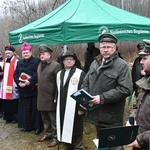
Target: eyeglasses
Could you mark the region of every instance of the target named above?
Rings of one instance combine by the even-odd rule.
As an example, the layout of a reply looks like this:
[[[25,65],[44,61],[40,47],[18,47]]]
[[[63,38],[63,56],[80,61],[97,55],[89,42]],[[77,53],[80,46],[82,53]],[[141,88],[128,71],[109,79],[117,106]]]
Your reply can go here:
[[[67,61],[73,61],[75,59],[71,59],[68,58],[63,60]]]
[[[115,47],[113,46],[103,46],[99,48],[102,50],[106,50],[104,49],[110,50]]]
[[[139,50],[143,50],[143,48],[139,48],[138,50],[141,51]]]

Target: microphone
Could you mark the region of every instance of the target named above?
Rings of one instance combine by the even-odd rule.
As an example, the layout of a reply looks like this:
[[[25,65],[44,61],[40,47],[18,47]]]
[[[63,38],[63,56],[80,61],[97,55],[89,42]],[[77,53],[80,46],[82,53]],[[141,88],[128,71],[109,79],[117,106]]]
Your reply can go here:
[[[129,117],[129,122],[132,127],[134,124],[134,117],[130,116],[132,117]]]

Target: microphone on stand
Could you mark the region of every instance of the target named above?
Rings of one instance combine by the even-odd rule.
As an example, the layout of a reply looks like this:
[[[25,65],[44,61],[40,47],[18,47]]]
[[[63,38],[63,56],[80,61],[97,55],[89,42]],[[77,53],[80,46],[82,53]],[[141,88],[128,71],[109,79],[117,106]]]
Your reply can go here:
[[[135,117],[129,117],[129,122],[131,126],[134,126],[134,121],[135,123],[134,118]]]

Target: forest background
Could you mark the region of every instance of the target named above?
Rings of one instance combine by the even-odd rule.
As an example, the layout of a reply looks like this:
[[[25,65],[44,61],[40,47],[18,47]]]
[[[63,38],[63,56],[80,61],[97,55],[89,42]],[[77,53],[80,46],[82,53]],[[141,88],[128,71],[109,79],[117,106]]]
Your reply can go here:
[[[58,7],[66,1],[67,0],[1,0],[0,5],[1,6],[0,11],[0,28],[1,26],[0,35],[0,48],[3,53],[4,53],[4,47],[9,44],[8,35],[9,32],[13,30],[17,29],[38,19],[49,13]],[[106,2],[122,9],[138,14],[143,16],[150,17],[150,1],[148,0],[103,0]],[[132,42],[134,41],[130,41],[126,42],[121,42],[117,43],[119,51],[123,57],[126,61],[132,63],[137,55],[137,43],[140,41]],[[82,64],[84,64],[84,53],[87,47],[87,46],[86,42],[82,44],[68,45],[69,50],[73,51],[76,53]],[[53,59],[54,59],[61,53],[61,49],[62,45],[50,45],[54,52],[53,55]],[[33,54],[38,57],[38,47],[34,45],[33,50]],[[16,48],[16,52],[19,56],[20,54],[19,47],[14,47]],[[95,43],[96,47],[98,47],[98,43]]]

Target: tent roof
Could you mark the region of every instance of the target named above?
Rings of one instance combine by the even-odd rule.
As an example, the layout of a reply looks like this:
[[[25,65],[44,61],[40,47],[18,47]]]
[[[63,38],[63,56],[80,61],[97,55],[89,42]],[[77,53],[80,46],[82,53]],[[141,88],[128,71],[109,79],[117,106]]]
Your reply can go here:
[[[145,17],[140,16],[123,10],[111,5],[106,3],[101,0],[69,0],[56,9],[45,16],[23,27],[16,30],[10,32],[9,35],[10,43],[13,45],[18,45],[27,40],[31,45],[38,45],[43,43],[48,44],[69,44],[80,43],[93,42],[97,42],[98,35],[105,31],[109,31],[109,32],[114,34],[120,41],[127,40],[141,40],[149,37],[150,31],[150,19]]]

